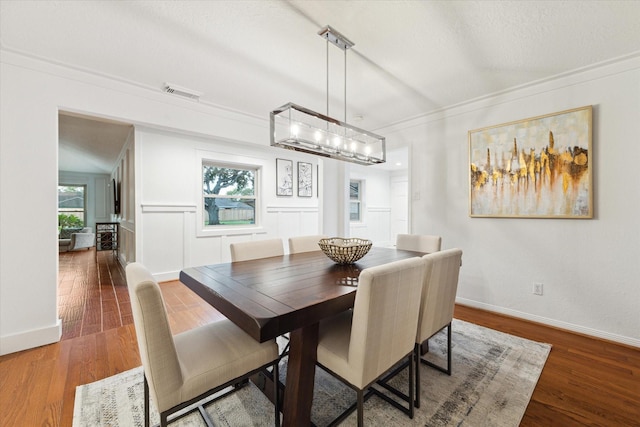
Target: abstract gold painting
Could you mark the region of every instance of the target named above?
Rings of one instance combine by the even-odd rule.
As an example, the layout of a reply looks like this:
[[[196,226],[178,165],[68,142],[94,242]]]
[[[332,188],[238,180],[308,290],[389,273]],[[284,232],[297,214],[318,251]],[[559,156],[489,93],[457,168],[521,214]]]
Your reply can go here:
[[[469,208],[471,217],[546,218],[593,218],[592,153],[592,106],[574,109],[469,131],[469,173],[470,183]]]

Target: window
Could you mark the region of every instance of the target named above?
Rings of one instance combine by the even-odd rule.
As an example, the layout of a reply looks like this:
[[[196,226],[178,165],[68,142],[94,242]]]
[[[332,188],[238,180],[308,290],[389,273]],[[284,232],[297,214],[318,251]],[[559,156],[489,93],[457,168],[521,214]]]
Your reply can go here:
[[[350,183],[350,192],[349,190],[350,204],[349,208],[350,216],[350,221],[358,222],[362,221],[362,181],[356,180],[351,180]]]
[[[256,225],[256,202],[258,198],[256,184],[258,168],[252,166],[222,165],[209,162],[203,162],[203,218],[205,227]]]
[[[81,228],[85,226],[86,210],[86,187],[83,185],[58,185],[58,225],[63,228]]]

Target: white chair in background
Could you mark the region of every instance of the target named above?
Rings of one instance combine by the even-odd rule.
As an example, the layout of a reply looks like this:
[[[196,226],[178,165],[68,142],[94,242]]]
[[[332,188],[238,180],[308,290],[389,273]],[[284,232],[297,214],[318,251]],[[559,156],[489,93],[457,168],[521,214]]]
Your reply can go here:
[[[144,372],[144,391],[145,427],[149,427],[149,393],[153,399],[160,414],[160,425],[164,427],[168,424],[170,415],[230,386],[234,385],[253,374],[272,366],[273,379],[278,378],[278,348],[274,340],[262,343],[255,340],[229,320],[215,322],[172,336],[164,302],[159,286],[145,267],[138,263],[132,263],[126,266],[126,274],[138,344]],[[274,412],[276,427],[280,424],[277,379],[274,384],[275,407]],[[201,404],[197,408],[208,425],[213,425]]]
[[[441,250],[441,237],[434,235],[425,235],[403,234],[397,234],[396,247],[398,249],[414,251],[426,253],[433,253]]]
[[[323,235],[309,235],[307,236],[302,236],[292,237],[288,239],[289,249],[289,253],[293,254],[298,253],[316,251],[320,251],[321,249],[318,242],[322,239],[327,237]]]
[[[405,412],[413,419],[414,405],[413,362],[415,335],[419,312],[424,272],[424,262],[419,256],[363,270],[359,276],[359,281],[353,310],[346,311],[320,324],[317,361],[320,366],[340,379],[357,392],[357,402],[333,422],[339,422],[357,407],[358,427],[363,425],[363,402],[374,393]],[[410,367],[408,409],[384,394],[370,387],[375,381],[398,362],[406,358]]]
[[[284,248],[282,239],[276,238],[275,239],[271,239],[233,243],[230,244],[231,257],[232,262],[236,262],[257,259],[284,255]]]

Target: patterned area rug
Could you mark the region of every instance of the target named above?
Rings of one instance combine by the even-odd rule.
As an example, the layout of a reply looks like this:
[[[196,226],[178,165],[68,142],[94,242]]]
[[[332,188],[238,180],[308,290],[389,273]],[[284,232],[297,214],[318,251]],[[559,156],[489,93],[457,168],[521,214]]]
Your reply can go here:
[[[421,405],[412,420],[376,396],[370,398],[365,404],[365,425],[406,426],[518,426],[527,406],[550,350],[551,346],[513,336],[455,319],[453,325],[452,348],[453,354],[452,377],[424,365],[421,366]],[[143,426],[143,370],[139,367],[97,382],[76,387],[73,427],[124,426]],[[273,406],[252,383],[205,406],[215,425],[230,426],[262,426],[273,425]],[[318,368],[316,372],[312,420],[316,426],[325,426],[355,400],[355,392]],[[446,364],[446,334],[442,332],[430,340],[429,359],[441,365]],[[198,413],[193,413],[173,423],[171,427],[201,426],[205,425]],[[393,380],[401,390],[407,390],[407,369]],[[341,424],[345,426],[357,425],[354,412]],[[157,424],[160,418],[152,405],[152,422]],[[282,380],[286,371],[286,358],[281,364]]]

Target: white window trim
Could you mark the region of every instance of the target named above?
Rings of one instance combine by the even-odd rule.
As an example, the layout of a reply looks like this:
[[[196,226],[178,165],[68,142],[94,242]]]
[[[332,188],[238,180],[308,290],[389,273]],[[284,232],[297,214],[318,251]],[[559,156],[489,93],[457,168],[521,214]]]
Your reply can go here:
[[[359,182],[359,190],[358,199],[360,216],[359,220],[351,220],[350,215],[350,205],[352,201],[349,190],[349,222],[352,224],[360,224],[365,222],[365,201],[363,196],[365,192],[365,188],[366,184],[364,179],[354,178],[349,178],[349,186],[354,181]]]
[[[198,150],[196,155],[197,163],[196,185],[198,197],[198,201],[196,209],[196,237],[216,237],[234,235],[242,235],[260,233],[265,231],[262,225],[263,217],[262,211],[263,201],[262,176],[266,163],[265,159],[243,156],[231,155],[224,153]],[[204,226],[204,213],[203,180],[202,173],[204,163],[209,163],[225,167],[243,169],[255,169],[256,173],[254,187],[256,192],[255,225],[237,226],[233,227],[225,226]]]

